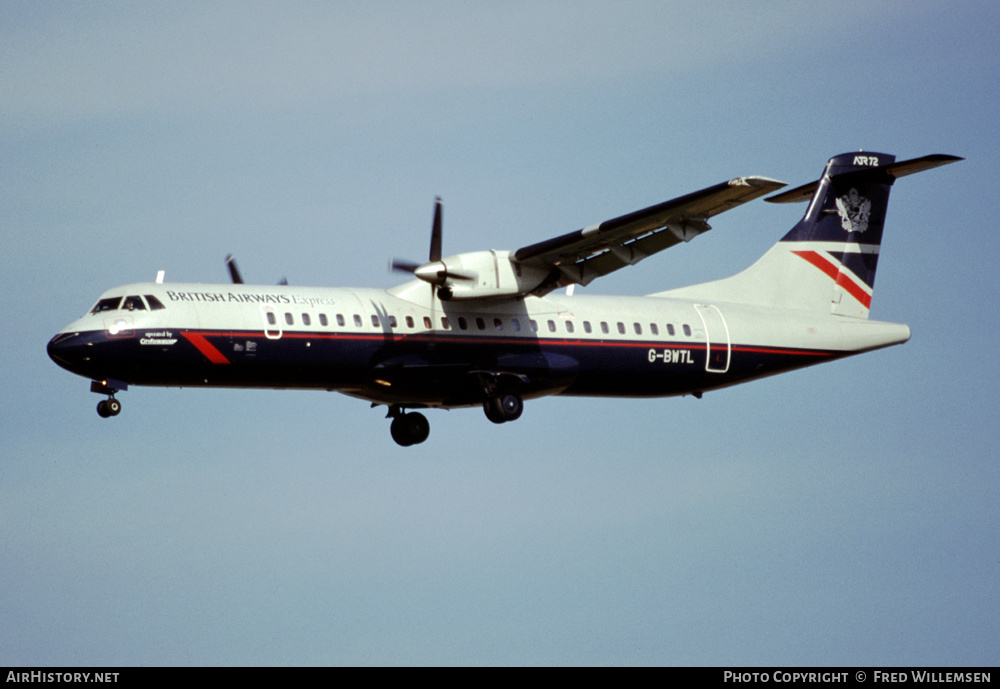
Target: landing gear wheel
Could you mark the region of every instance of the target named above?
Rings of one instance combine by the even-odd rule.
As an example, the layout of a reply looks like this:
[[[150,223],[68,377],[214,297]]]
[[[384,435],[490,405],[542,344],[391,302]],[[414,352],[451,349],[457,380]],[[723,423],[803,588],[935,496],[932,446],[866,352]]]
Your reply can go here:
[[[390,427],[390,432],[394,441],[404,447],[422,443],[429,437],[429,423],[423,414],[412,412],[396,416],[393,420]]]
[[[109,398],[98,403],[97,408],[98,415],[104,418],[116,416],[121,412],[121,404],[116,398]]]
[[[487,399],[484,403],[484,410],[487,417],[490,421],[498,424],[515,420],[519,418],[523,411],[523,400],[517,393],[503,393]]]

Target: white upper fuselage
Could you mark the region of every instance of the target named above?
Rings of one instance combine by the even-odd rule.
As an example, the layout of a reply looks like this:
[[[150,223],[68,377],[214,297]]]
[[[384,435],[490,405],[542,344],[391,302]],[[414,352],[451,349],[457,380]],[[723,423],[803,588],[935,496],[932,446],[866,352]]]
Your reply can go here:
[[[189,329],[260,331],[277,340],[284,332],[391,334],[396,337],[437,332],[489,338],[533,338],[554,336],[593,343],[641,339],[668,342],[704,342],[706,324],[694,301],[664,297],[598,296],[551,294],[544,297],[462,303],[433,299],[426,284],[413,280],[393,289],[304,287],[189,283],[136,283],[107,290],[100,299],[154,294],[166,308],[88,313],[60,332],[113,329],[122,318],[134,330]],[[827,349],[851,353],[902,342],[909,338],[909,328],[904,325],[721,302],[714,304],[723,315],[729,342],[761,346]]]

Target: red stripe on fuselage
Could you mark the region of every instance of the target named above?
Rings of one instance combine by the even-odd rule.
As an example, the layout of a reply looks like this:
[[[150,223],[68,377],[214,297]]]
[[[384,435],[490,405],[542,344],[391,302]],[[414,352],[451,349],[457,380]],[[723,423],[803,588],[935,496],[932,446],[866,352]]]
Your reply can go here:
[[[282,339],[338,340],[371,342],[378,341],[388,344],[433,344],[437,343],[465,345],[473,344],[495,346],[509,345],[548,346],[581,346],[593,348],[631,348],[686,349],[704,351],[706,347],[705,342],[642,340],[616,340],[556,338],[530,338],[522,336],[503,337],[476,335],[463,335],[459,333],[392,333],[388,339],[385,334],[349,333],[300,332],[284,332]],[[232,363],[207,340],[205,336],[218,337],[260,338],[260,331],[206,331],[202,333],[182,332],[184,336],[188,339],[214,363]],[[839,356],[840,352],[825,350],[815,350],[762,345],[729,344],[730,351],[756,353],[827,357]],[[213,360],[208,351],[214,352],[219,360]],[[725,346],[720,342],[714,342],[715,347]]]
[[[182,335],[187,339],[204,355],[214,364],[229,364],[230,362],[224,355],[201,334],[189,332],[182,332]]]

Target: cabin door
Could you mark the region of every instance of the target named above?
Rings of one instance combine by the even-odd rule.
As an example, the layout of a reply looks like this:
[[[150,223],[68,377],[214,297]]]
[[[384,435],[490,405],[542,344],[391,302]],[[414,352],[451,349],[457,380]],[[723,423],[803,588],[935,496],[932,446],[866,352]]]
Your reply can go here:
[[[695,308],[704,326],[706,345],[706,371],[714,373],[724,373],[728,371],[731,354],[731,346],[729,329],[720,310],[715,305],[696,304]]]

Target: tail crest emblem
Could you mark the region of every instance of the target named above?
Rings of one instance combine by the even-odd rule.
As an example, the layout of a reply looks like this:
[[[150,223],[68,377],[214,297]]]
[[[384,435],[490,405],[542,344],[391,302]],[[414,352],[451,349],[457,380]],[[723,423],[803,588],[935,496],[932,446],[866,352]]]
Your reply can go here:
[[[851,188],[847,195],[835,198],[836,209],[841,221],[842,228],[847,232],[864,233],[868,228],[868,223],[872,205],[870,200],[861,196],[855,188]]]

